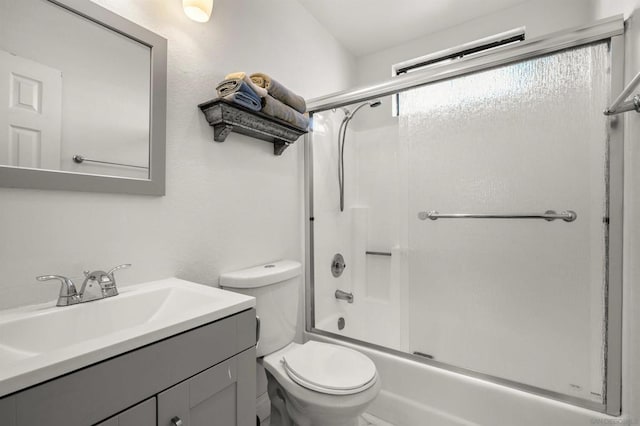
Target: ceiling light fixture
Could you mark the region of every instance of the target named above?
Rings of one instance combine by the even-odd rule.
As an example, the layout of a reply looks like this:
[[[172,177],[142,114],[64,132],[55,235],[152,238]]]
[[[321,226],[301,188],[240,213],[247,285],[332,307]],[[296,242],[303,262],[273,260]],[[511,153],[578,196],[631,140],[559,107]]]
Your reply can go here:
[[[213,4],[213,0],[182,0],[183,8],[185,13],[191,20],[202,23],[209,21],[212,12]]]

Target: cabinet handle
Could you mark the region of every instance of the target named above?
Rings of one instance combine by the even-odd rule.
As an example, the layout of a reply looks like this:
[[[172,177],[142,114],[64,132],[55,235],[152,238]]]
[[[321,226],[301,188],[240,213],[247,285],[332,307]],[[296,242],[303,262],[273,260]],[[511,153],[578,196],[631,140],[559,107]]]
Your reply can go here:
[[[180,417],[176,416],[172,418],[171,421],[172,426],[184,426],[184,423]]]

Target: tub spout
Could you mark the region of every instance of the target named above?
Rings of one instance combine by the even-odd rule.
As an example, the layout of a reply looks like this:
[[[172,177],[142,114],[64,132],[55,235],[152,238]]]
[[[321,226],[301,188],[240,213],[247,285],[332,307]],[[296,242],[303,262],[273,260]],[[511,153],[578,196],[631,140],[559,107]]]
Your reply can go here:
[[[345,300],[349,303],[353,303],[354,299],[353,293],[340,290],[336,290],[335,293],[335,298],[341,300]]]

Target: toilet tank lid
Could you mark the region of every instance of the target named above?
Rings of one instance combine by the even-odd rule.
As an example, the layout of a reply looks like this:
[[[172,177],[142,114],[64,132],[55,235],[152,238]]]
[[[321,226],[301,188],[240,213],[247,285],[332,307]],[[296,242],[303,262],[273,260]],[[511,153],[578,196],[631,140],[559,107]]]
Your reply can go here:
[[[300,275],[302,267],[300,262],[289,260],[281,260],[261,265],[232,272],[220,274],[219,283],[221,287],[236,288],[252,288],[266,286],[290,279]]]

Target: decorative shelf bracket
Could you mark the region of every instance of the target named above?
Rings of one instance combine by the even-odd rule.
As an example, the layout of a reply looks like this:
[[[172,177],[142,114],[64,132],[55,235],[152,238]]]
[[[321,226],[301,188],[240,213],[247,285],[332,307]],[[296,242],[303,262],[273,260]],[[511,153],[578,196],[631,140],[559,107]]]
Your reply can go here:
[[[233,126],[228,124],[216,124],[211,126],[214,128],[214,141],[219,142],[224,142],[227,136],[232,132],[233,128]]]
[[[209,123],[213,128],[215,142],[224,142],[228,135],[233,132],[249,136],[272,143],[274,147],[274,155],[278,156],[282,154],[287,147],[296,141],[299,137],[308,131],[295,127],[291,124],[262,113],[253,111],[223,99],[218,98],[198,105]]]

